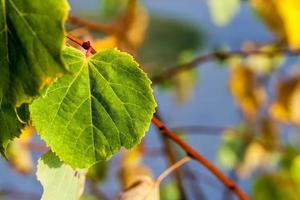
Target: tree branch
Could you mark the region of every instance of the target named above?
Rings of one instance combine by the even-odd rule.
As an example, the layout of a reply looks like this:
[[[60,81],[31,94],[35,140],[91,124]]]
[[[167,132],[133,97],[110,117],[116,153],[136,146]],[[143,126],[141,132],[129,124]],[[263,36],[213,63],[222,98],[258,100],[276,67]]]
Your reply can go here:
[[[237,56],[244,57],[248,57],[252,55],[264,55],[270,57],[272,57],[278,54],[283,53],[288,55],[292,55],[292,56],[300,54],[300,49],[280,48],[272,51],[268,51],[259,49],[250,50],[246,51],[242,50],[237,51],[221,52],[215,52],[204,55],[202,55],[189,62],[183,64],[170,67],[169,67],[160,74],[151,78],[153,84],[156,84],[168,79],[173,76],[183,71],[192,69],[198,67],[200,64],[216,60],[222,60],[227,59],[230,57]]]
[[[121,31],[118,27],[117,25],[109,24],[104,24],[93,22],[89,20],[82,19],[78,17],[74,16],[69,16],[67,22],[75,25],[82,26],[86,27],[86,28],[94,31],[101,32],[108,34],[116,34],[120,32]]]
[[[249,198],[233,181],[226,176],[215,166],[208,160],[205,158],[195,150],[188,144],[186,143],[179,137],[174,133],[167,128],[161,121],[154,116],[152,119],[152,123],[157,126],[158,130],[163,130],[164,134],[168,136],[168,138],[169,138],[179,145],[181,148],[185,150],[188,155],[203,165],[213,173],[219,180],[239,197],[239,199],[244,200],[248,200]]]

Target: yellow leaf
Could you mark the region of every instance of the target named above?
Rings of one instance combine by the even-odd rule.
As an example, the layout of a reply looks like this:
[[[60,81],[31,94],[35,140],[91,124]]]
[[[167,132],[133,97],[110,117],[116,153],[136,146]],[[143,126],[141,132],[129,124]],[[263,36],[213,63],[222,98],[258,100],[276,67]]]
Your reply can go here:
[[[282,122],[290,123],[294,123],[295,124],[300,125],[300,76],[298,75],[279,82],[277,89],[277,95],[275,100],[272,104],[270,110],[270,114],[276,119]]]
[[[229,88],[237,103],[240,107],[244,114],[248,119],[252,120],[256,119],[259,113],[261,108],[266,101],[266,94],[264,89],[259,83],[257,80],[253,71],[248,68],[244,66],[237,66],[232,69],[230,78],[229,83]]]
[[[299,13],[300,7],[300,0],[251,0],[252,5],[260,14],[268,26],[272,30],[276,33],[279,38],[287,41],[289,45],[295,48],[300,47],[300,11]]]
[[[296,47],[300,47],[300,22],[299,24],[300,18],[300,1],[298,0],[273,0],[276,4],[278,12],[282,19],[284,23],[284,27],[288,43],[293,47],[298,48]]]

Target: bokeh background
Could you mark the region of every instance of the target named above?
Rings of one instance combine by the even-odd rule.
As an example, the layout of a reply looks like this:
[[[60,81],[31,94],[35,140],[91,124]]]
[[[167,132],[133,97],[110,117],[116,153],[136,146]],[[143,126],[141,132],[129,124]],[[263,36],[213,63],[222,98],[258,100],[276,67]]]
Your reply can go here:
[[[140,4],[140,13],[131,37],[140,39],[139,49],[135,56],[151,77],[163,73],[166,68],[190,61],[196,57],[214,52],[247,51],[258,49],[279,53],[271,56],[260,55],[250,56],[246,59],[236,56],[231,56],[227,59],[214,59],[169,78],[154,86],[160,116],[168,127],[175,129],[185,140],[239,184],[243,190],[256,199],[300,199],[300,159],[298,155],[300,110],[299,81],[299,59],[285,49],[281,51],[281,47],[289,47],[297,49],[300,45],[297,40],[300,36],[299,26],[300,16],[300,0],[280,0],[292,6],[280,9],[281,4],[272,8],[273,0],[258,1],[218,0],[142,0]],[[179,171],[186,193],[187,199],[231,199],[235,198],[210,172],[198,163],[191,161]],[[0,159],[0,199],[39,199],[42,193],[42,187],[35,177],[35,167],[29,173],[21,174],[14,169],[11,164]],[[100,199],[94,193],[98,189],[109,199],[114,198],[122,189],[118,176],[122,160],[122,152],[116,155],[99,170],[105,174],[96,184],[87,184],[85,199]],[[121,1],[113,0],[120,11],[108,6],[104,10],[105,1],[93,0],[70,0],[72,15],[100,22],[110,22],[122,10]],[[155,178],[169,165],[166,159],[161,138],[155,127],[152,125],[144,140],[143,148],[145,152],[143,163],[152,170]],[[68,29],[92,41],[99,48],[112,43],[112,38],[103,41],[104,36],[74,25],[67,24]],[[180,194],[171,175],[161,185],[162,199],[181,199]],[[31,141],[30,150],[34,167],[38,159],[46,150],[36,135]],[[184,154],[172,144],[173,148],[177,151],[178,158]],[[277,86],[279,81],[283,85],[281,91]],[[286,100],[278,100],[279,93]],[[278,21],[277,28],[271,20]],[[286,25],[292,23],[298,19],[298,24]],[[295,26],[295,30],[287,27]],[[97,187],[94,191],[91,187]]]

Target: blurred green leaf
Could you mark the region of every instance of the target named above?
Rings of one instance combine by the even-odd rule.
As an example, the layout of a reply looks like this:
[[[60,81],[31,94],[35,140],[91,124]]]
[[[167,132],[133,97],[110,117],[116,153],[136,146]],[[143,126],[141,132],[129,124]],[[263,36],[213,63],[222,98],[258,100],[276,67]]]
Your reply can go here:
[[[101,0],[100,3],[100,11],[101,17],[106,20],[110,20],[114,19],[118,17],[123,13],[126,8],[128,1],[129,0]]]
[[[193,52],[198,49],[203,45],[203,33],[198,29],[186,21],[181,21],[164,17],[152,17],[150,23],[150,24],[143,47],[140,50],[141,61],[148,66],[152,67],[156,67],[155,72],[158,73],[165,67],[179,63],[179,57],[183,51],[189,51]]]
[[[229,129],[224,132],[223,142],[220,147],[218,151],[218,156],[217,154],[218,161],[224,168],[229,169],[233,169],[237,164],[241,162],[244,156],[246,150],[247,144],[247,135],[246,131],[245,133],[246,127],[237,128],[240,130],[237,130]]]
[[[174,182],[168,182],[166,183],[161,186],[160,193],[160,199],[163,200],[180,200],[180,193],[178,189],[178,188]]]
[[[216,25],[220,26],[224,26],[228,24],[238,11],[240,6],[240,0],[209,0],[208,3],[208,4],[212,18]]]

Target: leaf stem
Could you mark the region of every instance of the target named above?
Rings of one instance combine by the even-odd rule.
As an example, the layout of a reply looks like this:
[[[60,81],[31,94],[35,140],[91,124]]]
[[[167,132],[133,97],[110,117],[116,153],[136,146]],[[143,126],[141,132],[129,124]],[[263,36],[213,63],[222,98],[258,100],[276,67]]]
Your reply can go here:
[[[90,53],[95,54],[96,52],[96,51],[91,45],[89,41],[85,42],[84,42],[80,39],[74,35],[70,33],[66,33],[66,37],[70,40],[82,47],[84,49],[88,51],[90,51]]]

